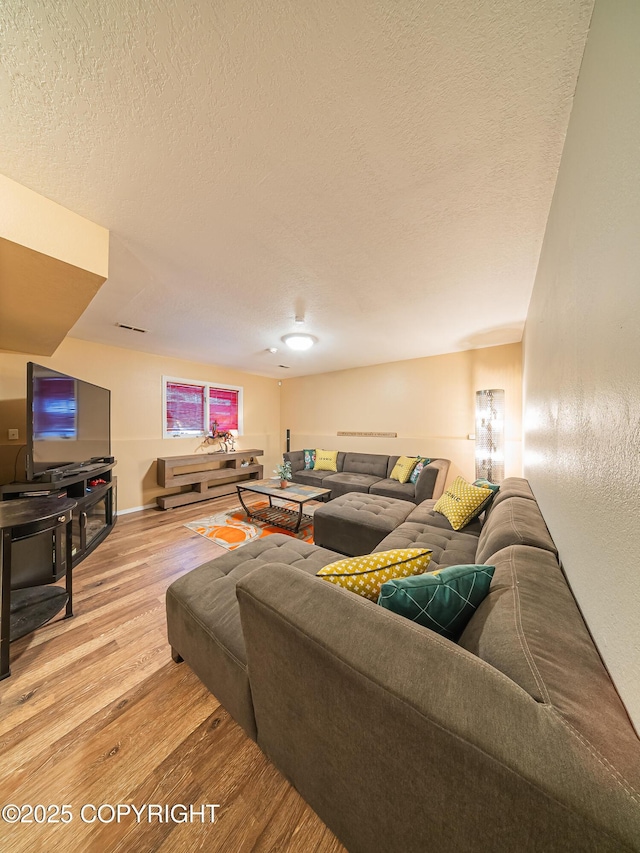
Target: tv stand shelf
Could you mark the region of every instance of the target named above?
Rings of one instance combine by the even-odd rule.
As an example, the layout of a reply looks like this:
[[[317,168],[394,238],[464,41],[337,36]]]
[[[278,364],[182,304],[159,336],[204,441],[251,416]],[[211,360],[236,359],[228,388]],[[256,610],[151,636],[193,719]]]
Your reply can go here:
[[[235,483],[251,479],[259,480],[263,478],[263,466],[256,463],[242,466],[241,462],[257,456],[262,456],[264,452],[261,448],[229,452],[218,452],[161,458],[157,458],[157,485],[167,488],[187,485],[191,487],[188,491],[182,491],[175,494],[157,496],[158,507],[164,510],[235,493]],[[212,463],[222,463],[219,467],[213,468]]]
[[[75,469],[73,473],[62,474],[49,481],[38,480],[27,482],[16,482],[0,486],[0,500],[5,501],[23,498],[52,497],[73,499],[77,503],[72,522],[72,563],[74,567],[101,543],[114,526],[116,518],[116,479],[111,473],[117,462],[96,463]],[[36,576],[45,576],[51,571],[56,575],[55,568],[51,567],[48,556],[51,552],[44,541],[30,549],[25,547],[22,559],[16,561],[16,580],[20,585],[31,586]],[[97,479],[105,482],[91,485]],[[19,578],[24,574],[24,581]]]

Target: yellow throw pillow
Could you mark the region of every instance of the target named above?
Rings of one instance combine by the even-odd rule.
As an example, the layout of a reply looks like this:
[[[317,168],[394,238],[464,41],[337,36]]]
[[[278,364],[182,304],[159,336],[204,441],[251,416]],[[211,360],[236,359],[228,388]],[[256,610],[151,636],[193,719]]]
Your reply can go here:
[[[403,484],[408,482],[412,472],[418,461],[418,457],[413,457],[401,456],[396,463],[389,477],[398,481]]]
[[[412,548],[408,549],[397,549],[340,560],[324,567],[317,572],[317,576],[350,590],[373,601],[377,601],[381,585],[390,579],[418,575],[427,571],[431,556],[431,550],[422,548]]]
[[[320,470],[337,472],[337,459],[338,451],[331,451],[319,449],[316,449],[316,455],[314,467],[316,471]]]
[[[434,511],[445,515],[454,530],[459,530],[468,524],[483,511],[493,496],[493,491],[487,488],[477,487],[469,483],[459,476],[455,479],[453,483],[443,494],[434,506]]]

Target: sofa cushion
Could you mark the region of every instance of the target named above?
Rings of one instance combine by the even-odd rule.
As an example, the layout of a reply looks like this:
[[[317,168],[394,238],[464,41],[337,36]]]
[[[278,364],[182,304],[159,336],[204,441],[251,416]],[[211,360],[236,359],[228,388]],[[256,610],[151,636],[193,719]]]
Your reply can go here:
[[[447,518],[442,514],[434,510],[437,500],[431,499],[422,502],[416,506],[414,510],[408,515],[406,520],[434,527],[438,527],[445,530],[453,531],[451,524]],[[476,517],[473,521],[466,525],[462,533],[478,536],[483,528],[480,519]]]
[[[506,547],[517,544],[528,545],[550,551],[555,555],[557,550],[550,535],[536,501],[518,497],[513,497],[492,507],[479,538],[476,559],[478,563],[493,562],[492,555]]]
[[[489,505],[489,509],[513,497],[518,497],[535,501],[535,498],[528,482],[525,478],[511,477],[502,481],[500,488],[494,499]]]
[[[414,502],[415,498],[415,487],[410,481],[404,484],[390,478],[378,480],[370,486],[370,494]]]
[[[382,585],[378,601],[379,605],[453,640],[457,639],[488,592],[495,567],[483,565],[457,565],[410,577],[392,579]]]
[[[638,777],[637,738],[628,736],[630,732],[628,717],[587,629],[560,566],[550,551],[516,544],[495,554],[490,559],[496,570],[490,591],[471,619],[459,640],[459,645],[493,666],[515,682],[538,702],[552,706],[589,744],[598,744],[600,750],[621,769],[626,767],[630,775]]]
[[[430,559],[430,550],[421,548],[413,548],[381,552],[343,559],[323,567],[317,572],[317,576],[373,601],[377,601],[382,584],[393,578],[421,574],[427,571]]]
[[[343,471],[339,473],[330,473],[323,483],[323,487],[331,489],[332,495],[332,499],[345,494],[352,492],[368,493],[371,486],[377,483],[379,479],[376,475]]]
[[[461,564],[469,564],[476,563],[476,552],[478,544],[478,536],[455,531],[407,520],[390,533],[376,546],[375,551],[396,548],[423,547],[432,549],[431,569]]]
[[[400,456],[393,469],[390,475],[390,479],[396,480],[402,484],[407,483],[417,463],[417,458],[415,457]]]
[[[338,451],[334,451],[319,449],[317,449],[314,465],[314,470],[335,472],[338,470],[337,465],[337,461]]]
[[[343,471],[358,474],[372,475],[379,479],[386,477],[389,458],[388,455],[351,452],[346,452],[344,458]]]
[[[341,555],[282,534],[274,534],[210,561],[180,577],[168,587],[166,598],[168,637],[170,644],[242,727],[248,735],[255,739],[256,733],[246,662],[246,654],[235,591],[237,581],[266,563],[285,563],[313,575],[323,566],[336,560]]]
[[[371,552],[385,536],[403,522],[413,508],[413,503],[375,495],[353,492],[338,497],[334,500],[317,507],[314,513],[314,540],[318,545],[352,556],[367,554]]]
[[[455,531],[465,527],[468,523],[481,514],[494,495],[492,490],[474,486],[458,476],[437,502],[434,508],[434,512],[439,512],[446,516]]]
[[[304,459],[304,469],[309,470],[313,469],[315,465],[316,451],[315,449],[303,449]]]
[[[324,481],[327,477],[331,476],[333,472],[326,470],[318,470],[314,468],[309,470],[301,470],[297,471],[294,477],[295,482],[303,485],[316,486],[320,488],[330,488],[330,486],[324,484]]]

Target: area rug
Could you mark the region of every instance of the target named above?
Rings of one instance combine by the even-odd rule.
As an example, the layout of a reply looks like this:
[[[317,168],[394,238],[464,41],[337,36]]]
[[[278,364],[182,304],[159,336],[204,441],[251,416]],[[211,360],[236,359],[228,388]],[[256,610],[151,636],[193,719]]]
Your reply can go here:
[[[307,507],[298,534],[275,526],[264,523],[257,519],[248,519],[243,509],[238,508],[206,517],[183,525],[228,550],[233,550],[244,545],[253,540],[262,538],[275,533],[285,534],[303,541],[313,543],[313,520],[307,515],[314,507]],[[265,507],[269,504],[265,501],[252,505],[257,508]],[[297,509],[297,505],[283,503],[282,505]]]

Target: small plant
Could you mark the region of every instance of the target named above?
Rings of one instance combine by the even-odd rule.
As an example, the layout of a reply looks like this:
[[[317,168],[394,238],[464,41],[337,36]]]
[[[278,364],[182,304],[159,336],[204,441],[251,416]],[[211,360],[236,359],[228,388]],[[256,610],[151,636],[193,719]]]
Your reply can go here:
[[[292,480],[292,475],[291,462],[287,460],[278,465],[274,471],[278,476],[281,481],[288,480]]]

